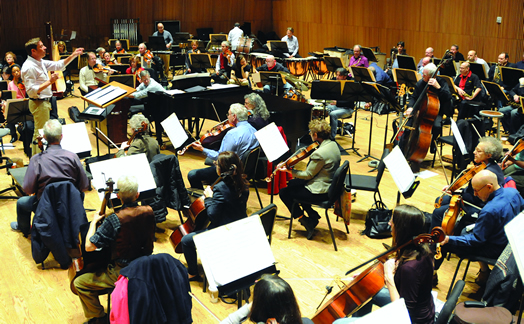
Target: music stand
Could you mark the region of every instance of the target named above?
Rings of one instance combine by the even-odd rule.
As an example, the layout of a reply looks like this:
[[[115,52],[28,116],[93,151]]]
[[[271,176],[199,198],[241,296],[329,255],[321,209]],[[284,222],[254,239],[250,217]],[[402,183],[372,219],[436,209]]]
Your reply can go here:
[[[325,56],[324,59],[326,66],[327,70],[331,73],[328,75],[328,79],[332,78],[334,74],[335,76],[336,74],[336,70],[339,68],[344,68],[344,66],[340,57],[335,57]]]
[[[364,101],[365,102],[371,102],[372,98],[367,92],[365,92],[361,83],[352,81],[343,81],[343,87],[342,91],[341,100],[344,100],[352,102],[358,102],[358,107],[355,108],[354,115],[354,131],[356,135],[357,117],[358,109],[362,109],[360,106],[360,102]],[[352,147],[348,149],[344,149],[344,151],[353,150],[359,157],[363,157],[358,153],[358,149],[355,149],[354,144],[355,146],[355,137],[353,137]]]
[[[190,38],[190,33],[188,32],[177,32],[172,34],[174,43],[181,43],[188,42],[188,41]]]
[[[444,67],[439,71],[441,76],[442,75],[448,76],[452,78],[456,76],[457,74],[456,67],[453,61],[452,61],[444,64]],[[442,60],[438,58],[432,58],[432,62],[437,66],[439,65]]]
[[[207,69],[212,68],[210,55],[208,54],[202,54],[190,53],[189,56],[190,62],[194,69],[206,70],[207,72]]]
[[[129,64],[110,64],[108,67],[111,69],[113,69],[121,73],[122,74],[126,74],[127,68],[131,67],[130,66]]]
[[[152,52],[154,49],[159,50],[166,50],[166,46],[165,41],[163,36],[149,36],[148,47]]]
[[[485,70],[483,65],[479,63],[469,62],[470,66],[470,70],[479,77],[480,80],[487,80],[488,77]]]
[[[8,87],[8,81],[4,80],[0,80],[0,91],[7,91]]]
[[[399,67],[399,68],[404,69],[416,71],[417,70],[415,60],[413,56],[403,55],[397,55],[397,60]]]
[[[113,81],[123,84],[132,88],[136,88],[135,85],[136,79],[135,75],[131,74],[121,74],[117,75],[110,75],[108,76],[108,80],[107,82],[109,83]]]
[[[120,64],[121,62],[121,58],[127,57],[128,58],[132,57],[134,55],[127,53],[115,53],[117,54],[113,54],[113,56]]]
[[[508,106],[511,99],[510,99],[497,83],[483,80],[481,82],[489,93],[490,97],[492,97],[493,101],[501,101],[503,106]]]
[[[359,66],[350,66],[349,68],[351,74],[356,82],[376,82],[375,78],[373,74],[368,68]]]
[[[524,77],[524,71],[520,69],[508,67],[501,67],[501,78],[502,82],[506,85],[507,88],[512,89],[518,83],[520,78]]]
[[[437,75],[437,79],[444,79],[448,85],[450,92],[452,96],[454,95],[458,97],[459,97],[459,95],[455,88],[454,84],[453,79],[452,77],[445,75]]]
[[[285,54],[289,54],[289,50],[287,44],[287,42],[283,41],[268,41],[268,46],[272,54],[276,57],[283,58]]]
[[[378,62],[378,60],[375,55],[372,49],[367,47],[362,47],[361,45],[362,55],[363,55],[367,58],[369,62]]]
[[[278,72],[274,72],[262,71],[260,72],[261,82],[263,85],[274,86],[276,87],[276,96],[279,96],[279,80],[283,79],[281,74]],[[281,82],[283,86],[283,81],[281,81]]]
[[[416,71],[412,70],[399,68],[395,68],[394,70],[393,68],[393,73],[394,81],[398,83],[399,86],[403,84],[405,84],[407,89],[408,88],[414,88],[421,77],[420,76]]]
[[[15,124],[21,122],[23,123],[27,121],[34,121],[33,116],[29,110],[28,99],[10,99],[6,101],[6,113],[7,117],[6,119],[7,123],[11,124]]]

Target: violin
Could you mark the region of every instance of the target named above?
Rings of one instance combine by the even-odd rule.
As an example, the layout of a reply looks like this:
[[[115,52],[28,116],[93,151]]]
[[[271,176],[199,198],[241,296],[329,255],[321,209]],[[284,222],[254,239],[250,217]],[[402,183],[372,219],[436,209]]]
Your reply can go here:
[[[126,150],[130,149],[129,148],[136,136],[147,131],[147,123],[143,121],[140,128],[134,129],[133,133],[127,142],[127,147],[124,149]],[[116,153],[114,157],[115,159],[116,157]]]
[[[512,148],[504,157],[500,164],[502,170],[504,170],[508,167],[505,164],[509,156],[513,156],[521,152],[524,148],[524,141],[522,138],[518,140]]]
[[[463,186],[467,183],[479,172],[487,167],[486,163],[482,163],[479,165],[462,171],[459,175],[450,185],[447,190],[448,191],[453,192],[457,190]],[[440,208],[442,204],[443,198],[446,193],[443,193],[433,207]]]
[[[104,67],[98,64],[93,67],[93,71],[96,73],[104,72],[108,72],[111,71],[118,74],[118,73],[122,73],[120,71],[112,69],[108,67]]]
[[[154,54],[152,54],[150,50],[147,50],[144,55],[144,60],[148,63],[146,64],[150,64],[151,63],[154,56]],[[154,65],[154,62],[153,63]]]
[[[388,256],[411,244],[420,244],[427,243],[431,244],[441,242],[447,237],[441,227],[434,227],[430,234],[421,234],[401,246],[393,248],[381,254],[346,272],[346,275],[364,266],[369,263],[374,262],[373,264],[357,276],[351,283],[346,286],[320,308],[312,318],[312,321],[316,324],[330,324],[334,321],[339,318],[345,317],[353,313],[362,305],[368,301],[384,287],[385,283],[383,262],[386,262]]]
[[[273,171],[271,175],[265,178],[265,182],[270,182],[276,173],[280,168],[280,166],[282,166],[289,170],[295,165],[299,163],[301,161],[310,156],[320,145],[318,142],[314,142],[307,147],[300,150],[300,151],[283,162],[279,164],[279,166]]]
[[[38,136],[37,139],[37,143],[38,147],[41,151],[42,153],[44,150],[44,145],[42,140],[43,138],[43,136]]]
[[[226,120],[216,125],[199,139],[193,142],[186,146],[181,150],[177,151],[178,155],[182,155],[186,152],[188,148],[194,144],[201,144],[203,147],[208,148],[212,147],[216,144],[221,142],[226,133],[230,130],[236,126],[228,121],[230,120]]]
[[[24,91],[26,90],[25,85],[21,82],[19,81],[17,84],[18,89],[22,90],[20,91]]]
[[[70,282],[70,289],[75,295],[79,295],[74,284],[74,280],[79,276],[85,273],[94,272],[99,269],[105,268],[111,260],[111,249],[105,249],[89,252],[85,250],[85,244],[88,231],[91,223],[87,223],[80,226],[78,250],[79,252],[79,257],[71,259],[73,260],[68,270],[68,275]],[[115,182],[110,177],[106,182],[106,187],[98,190],[105,193],[103,198],[100,210],[99,215],[104,215],[106,212],[106,207],[113,208],[110,197],[114,189]],[[101,224],[97,223],[97,227]]]

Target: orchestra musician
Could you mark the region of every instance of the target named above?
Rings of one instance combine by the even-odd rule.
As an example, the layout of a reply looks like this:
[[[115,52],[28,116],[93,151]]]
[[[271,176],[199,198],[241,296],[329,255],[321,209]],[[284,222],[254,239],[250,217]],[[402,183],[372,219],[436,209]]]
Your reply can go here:
[[[491,66],[488,72],[488,81],[490,81],[498,84],[503,91],[507,94],[512,89],[503,82],[501,74],[501,67],[514,67],[514,65],[509,62],[509,54],[502,52],[498,57],[498,61],[496,65]],[[500,110],[502,107],[502,100],[496,100],[495,104]]]
[[[114,49],[113,54],[123,54],[127,53],[125,49],[122,46],[121,42],[118,39],[115,43],[115,51]]]
[[[221,44],[222,51],[219,56],[216,62],[216,74],[212,75],[213,80],[218,83],[226,84],[231,77],[231,71],[235,61],[235,55],[231,52],[230,47],[230,43],[227,41],[223,41]]]
[[[431,58],[430,59],[434,57],[434,49],[432,47],[428,47],[425,51],[425,57]],[[422,58],[417,65],[417,71],[420,70],[424,58]]]
[[[376,83],[386,86],[390,86],[394,85],[394,84],[392,80],[386,72],[381,68],[380,68],[376,62],[371,62],[369,65],[369,69],[373,74],[375,78]]]
[[[479,114],[479,109],[474,106],[466,105],[467,101],[471,101],[477,98],[477,102],[481,97],[483,89],[479,77],[470,71],[470,62],[463,62],[460,66],[459,71],[459,75],[455,78],[454,83],[454,87],[460,97],[461,101],[458,105],[458,113],[457,120],[463,119],[474,116]]]
[[[11,66],[15,64],[16,62],[16,56],[12,51],[11,53],[10,51],[5,53],[4,60],[7,66]]]
[[[234,25],[234,28],[229,31],[228,36],[228,41],[230,42],[232,51],[236,50],[239,43],[239,39],[243,36],[243,31],[240,27],[240,23],[236,22]]]
[[[365,68],[369,67],[369,62],[367,58],[363,55],[362,54],[362,50],[360,45],[355,45],[353,48],[353,53],[354,53],[350,60],[349,67],[356,66],[367,67]]]
[[[220,324],[241,324],[247,317],[254,323],[277,323],[284,324],[314,324],[311,320],[302,316],[293,291],[290,285],[276,274],[263,274],[260,280],[256,282],[253,292],[253,301],[243,306],[223,320]]]
[[[155,232],[155,222],[153,210],[150,206],[139,206],[137,201],[139,195],[137,178],[130,175],[123,175],[117,181],[118,192],[117,197],[122,201],[122,208],[117,213],[103,214],[95,213],[89,227],[85,244],[85,250],[89,252],[99,249],[112,249],[111,261],[104,271],[83,273],[74,280],[74,285],[78,293],[84,312],[85,317],[89,319],[88,323],[102,324],[108,322],[108,315],[104,311],[104,307],[100,304],[99,295],[104,294],[107,289],[114,288],[120,272],[124,268],[134,260],[142,256],[151,255],[154,247]],[[97,229],[97,223],[103,220],[102,224]]]
[[[103,65],[104,67],[109,65],[118,64],[117,60],[113,58],[109,52],[105,52],[104,55],[104,59],[102,63],[102,67]]]
[[[279,195],[282,201],[287,207],[293,218],[297,219],[307,229],[307,239],[312,240],[315,227],[319,224],[320,215],[308,204],[299,205],[294,203],[295,199],[303,201],[308,201],[312,203],[317,203],[328,200],[328,190],[332,181],[335,172],[340,165],[341,158],[340,151],[336,142],[330,140],[331,129],[327,121],[323,119],[314,119],[308,125],[310,132],[311,139],[319,143],[318,149],[311,154],[306,170],[303,171],[287,169],[283,163],[277,164],[277,169],[291,173],[294,179],[290,180],[287,187],[280,189]]]
[[[433,272],[433,257],[428,243],[418,244],[412,243],[397,252],[395,256],[384,263],[384,277],[387,288],[383,288],[365,305],[349,318],[338,319],[332,324],[343,324],[355,322],[359,318],[371,312],[373,304],[382,307],[403,297],[412,323],[429,324],[434,323],[435,313],[435,307],[433,301],[431,280]],[[401,246],[420,234],[423,234],[425,219],[423,212],[416,207],[409,205],[400,205],[394,208],[390,222],[393,246]]]
[[[192,146],[195,149],[204,153],[208,159],[215,161],[221,152],[229,151],[235,153],[242,159],[246,157],[248,153],[259,145],[258,141],[255,136],[256,129],[248,123],[248,116],[247,109],[241,104],[236,103],[231,105],[228,114],[228,122],[235,127],[227,132],[222,141],[218,151],[205,148],[199,143],[193,143]],[[207,168],[191,170],[188,174],[188,178],[191,188],[203,189],[202,182],[213,183],[218,177],[215,167],[212,166]]]
[[[266,63],[256,68],[256,72],[263,72],[267,71],[272,72],[283,72],[290,73],[290,71],[284,66],[276,61],[275,57],[272,55],[268,55],[265,60]],[[282,94],[291,89],[293,87],[288,83],[283,84],[282,80],[278,81],[279,87],[279,93]],[[264,93],[272,93],[276,90],[276,86],[272,85],[264,85],[263,90]]]
[[[524,54],[523,52],[522,59],[515,64],[515,67],[519,69],[524,70]]]
[[[288,27],[286,31],[286,36],[284,36],[281,40],[281,41],[285,41],[287,44],[288,49],[289,53],[282,53],[288,58],[300,58],[302,57],[298,54],[299,46],[298,40],[296,36],[294,36],[294,30],[292,27]]]
[[[489,71],[489,67],[486,61],[481,58],[478,58],[477,53],[475,50],[471,50],[468,52],[467,59],[468,61],[474,63],[482,64],[486,74],[487,75]]]
[[[105,48],[101,47],[100,47],[96,49],[97,56],[96,63],[101,66],[103,66],[104,56],[105,52],[106,52]]]
[[[25,87],[29,98],[29,107],[34,119],[34,133],[32,143],[36,140],[39,135],[38,130],[43,128],[44,124],[50,117],[51,103],[51,99],[53,95],[51,86],[60,76],[56,73],[49,75],[47,71],[60,71],[75,58],[83,53],[83,48],[77,48],[68,58],[58,61],[43,60],[46,54],[46,48],[43,44],[40,38],[33,38],[26,43],[25,46],[28,57],[22,67],[21,76],[25,83]],[[38,151],[38,147],[33,144],[32,153],[34,156]]]
[[[143,128],[142,123],[145,123],[147,126],[146,131],[141,131],[137,133],[130,145],[128,142],[123,142],[119,150],[116,155],[116,157],[120,157],[129,155],[145,153],[149,163],[150,163],[155,156],[160,153],[159,145],[156,139],[155,139],[150,136],[150,124],[148,119],[144,115],[140,114],[134,114],[129,121],[129,124],[132,130],[136,131]]]
[[[136,77],[136,81],[135,83],[137,88],[140,84],[140,72],[145,70],[141,67],[141,63],[140,61],[136,56],[132,56],[129,60],[130,67],[126,69],[126,74],[134,74]]]
[[[270,114],[266,106],[265,102],[259,94],[255,93],[251,93],[244,96],[244,105],[247,110],[252,113],[249,117],[248,122],[257,130],[261,129],[269,124]]]
[[[21,78],[20,66],[18,64],[14,64],[8,67],[7,73],[11,76],[8,78],[11,80],[8,85],[8,90],[16,92],[16,99],[23,99],[28,97],[26,91],[25,86]],[[9,128],[11,137],[10,143],[17,141],[18,137],[15,124],[11,123],[6,123],[7,128]],[[4,112],[6,115],[7,113],[5,110]]]
[[[147,97],[149,92],[165,92],[165,89],[156,81],[152,78],[147,70],[144,70],[139,73],[141,84],[137,87],[137,91],[129,95],[132,99],[140,100],[142,103]]]
[[[330,124],[330,140],[335,142],[335,137],[337,133],[338,125],[338,120],[341,118],[349,118],[353,115],[354,101],[338,100],[332,100],[331,103],[326,106],[326,110],[329,112]],[[342,67],[338,67],[336,71],[336,75],[334,80],[342,81],[347,80],[348,76],[348,70]]]
[[[173,38],[170,32],[164,29],[164,25],[162,23],[158,23],[157,26],[158,31],[154,32],[153,36],[161,36],[163,37],[165,42],[166,48],[168,51],[171,47],[173,42]]]
[[[427,57],[424,57],[421,62],[422,62],[420,68],[418,69],[418,73],[422,75],[423,74],[423,70],[425,66],[431,62],[431,58]]]
[[[20,231],[26,237],[30,234],[31,220],[31,213],[36,211],[40,198],[47,184],[58,181],[71,181],[80,192],[86,191],[90,185],[83,167],[77,155],[67,150],[62,149],[60,145],[62,138],[62,126],[59,121],[54,118],[45,122],[43,127],[44,135],[44,139],[48,142],[48,146],[46,150],[38,154],[32,156],[24,178],[23,189],[28,196],[22,196],[17,201],[17,222],[11,222],[11,228],[16,231]],[[61,265],[66,268],[69,265]]]
[[[6,65],[2,67],[2,80],[9,81],[10,76],[7,72],[9,68],[9,67],[10,66]]]
[[[57,43],[57,47],[60,55],[64,54],[68,54],[67,53],[66,45],[64,41],[60,41]]]
[[[195,244],[193,238],[196,234],[233,222],[246,217],[247,202],[249,195],[249,184],[244,173],[242,162],[236,153],[229,151],[222,151],[216,158],[213,167],[217,175],[221,177],[221,181],[215,184],[212,189],[209,185],[204,191],[204,199],[205,208],[210,223],[206,229],[188,234],[183,237],[181,242],[188,269],[188,275],[189,281],[203,281],[203,278],[198,274],[197,263],[197,254]]]
[[[481,256],[494,259],[497,259],[508,243],[506,235],[503,227],[524,209],[524,200],[516,189],[512,188],[504,188],[500,186],[497,175],[490,170],[484,169],[475,175],[471,181],[471,187],[475,196],[482,200],[485,204],[478,214],[478,218],[472,231],[465,229],[453,236],[448,236],[440,243],[443,255],[447,252],[458,254]],[[484,285],[489,276],[490,270],[487,264],[480,261],[480,272],[475,282],[480,285]],[[436,273],[445,258],[443,257],[435,261],[435,271],[434,278],[437,278]]]
[[[407,53],[405,49],[405,45],[404,41],[399,41],[396,46],[392,51],[394,54],[394,58],[392,64],[392,68],[399,68],[398,64],[397,55],[407,55]],[[386,72],[389,72],[391,70],[386,70]]]
[[[510,154],[511,152],[509,151],[504,154],[507,156],[507,160],[501,165],[505,177],[509,176],[515,181],[517,189],[520,193],[522,197],[524,193],[524,150],[517,153]]]
[[[240,54],[236,59],[232,71],[232,77],[228,82],[228,84],[237,84],[237,80],[239,82],[241,86],[248,86],[249,84],[249,73],[251,70],[251,66],[247,64],[247,62],[244,56],[245,55]]]
[[[199,73],[204,72],[203,69],[196,69],[191,65],[190,56],[189,54],[199,54],[201,53],[199,49],[198,50],[199,43],[196,39],[191,42],[191,49],[187,51],[185,59],[186,70],[187,68],[186,74],[189,73]]]
[[[98,79],[106,81],[107,79],[107,75],[113,72],[108,70],[108,73],[104,73],[102,70],[97,73],[93,70],[97,64],[96,63],[96,55],[92,52],[88,52],[88,65],[84,66],[79,72],[79,88],[83,96],[84,95],[91,91],[90,86],[97,86],[99,81],[95,79]]]
[[[505,131],[509,134],[514,134],[517,132],[524,122],[524,116],[522,112],[522,107],[516,107],[510,105],[499,109],[499,112],[503,113],[504,115],[501,121]],[[524,77],[521,77],[515,87],[510,91],[509,95],[509,99],[515,102],[519,106],[520,101],[520,97],[524,97]]]
[[[142,60],[143,58],[143,62],[141,62],[141,66],[144,67],[151,67],[151,64],[155,64],[152,60],[154,56],[144,43],[140,43],[138,47],[139,52],[136,56],[137,59]]]
[[[450,52],[452,55],[454,61],[457,62],[463,61],[465,60],[463,54],[458,51],[459,50],[459,46],[457,44],[453,44],[450,48]]]

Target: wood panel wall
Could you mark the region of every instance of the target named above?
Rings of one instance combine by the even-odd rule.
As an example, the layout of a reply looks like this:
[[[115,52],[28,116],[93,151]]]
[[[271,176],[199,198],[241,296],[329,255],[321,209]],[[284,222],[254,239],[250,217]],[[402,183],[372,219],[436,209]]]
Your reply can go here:
[[[293,27],[300,44],[300,53],[303,57],[312,51],[321,51],[326,47],[336,46],[350,48],[355,44],[367,46],[380,46],[381,51],[389,54],[390,49],[400,40],[404,40],[409,55],[415,56],[417,60],[424,56],[425,49],[430,46],[435,49],[435,56],[440,57],[454,42],[460,46],[459,51],[466,56],[468,50],[475,49],[480,57],[488,61],[495,61],[500,52],[505,51],[509,53],[511,63],[520,60],[524,51],[524,2],[520,0],[435,0],[431,1],[415,0],[410,1],[388,0],[350,1],[346,0],[273,0],[273,27],[279,35],[283,36],[287,27]],[[502,24],[496,24],[496,16],[502,16]]]

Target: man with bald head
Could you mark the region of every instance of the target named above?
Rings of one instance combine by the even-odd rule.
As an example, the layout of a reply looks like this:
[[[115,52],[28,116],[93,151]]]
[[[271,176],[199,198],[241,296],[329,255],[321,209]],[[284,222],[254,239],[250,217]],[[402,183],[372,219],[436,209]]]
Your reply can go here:
[[[477,53],[475,50],[471,50],[468,52],[467,59],[469,62],[482,64],[486,74],[487,75],[489,71],[489,67],[486,61],[481,58],[478,58]]]
[[[431,58],[429,57],[424,57],[422,60],[422,64],[418,70],[418,73],[422,75],[423,75],[423,70],[425,66],[431,62]]]
[[[461,255],[470,255],[481,256],[494,259],[497,259],[505,247],[508,243],[503,227],[524,209],[524,200],[516,189],[512,188],[503,188],[498,184],[496,175],[492,172],[486,169],[481,171],[472,178],[471,185],[475,195],[487,204],[479,212],[477,220],[473,229],[469,231],[467,226],[459,235],[446,236],[442,243],[441,241],[442,253],[449,252]],[[481,263],[481,270],[476,281],[478,283],[487,280],[490,270],[487,264]],[[444,258],[435,261],[435,272],[439,268]]]
[[[167,51],[168,50],[170,49],[173,42],[173,38],[170,32],[164,29],[164,25],[162,23],[158,23],[157,26],[157,31],[152,35],[155,36],[161,36],[165,39],[164,40],[166,47]]]
[[[266,64],[259,66],[256,70],[256,72],[282,72],[291,73],[286,67],[279,63],[278,63],[273,55],[271,55],[265,58]],[[291,85],[288,83],[284,84],[283,85],[281,79],[278,83],[279,91],[279,95],[282,95],[287,90],[291,89]],[[264,93],[273,93],[277,87],[273,85],[271,87],[265,84],[263,89]]]
[[[432,60],[430,59],[434,57],[434,49],[432,47],[428,47],[425,51],[425,57],[421,59],[417,65],[417,71],[419,71],[423,65],[423,60],[426,58],[430,58],[428,59]]]
[[[355,66],[359,66],[368,68],[369,66],[369,62],[367,58],[362,54],[362,50],[360,45],[355,45],[353,49],[353,51],[354,55],[351,57],[349,65],[350,67]]]

